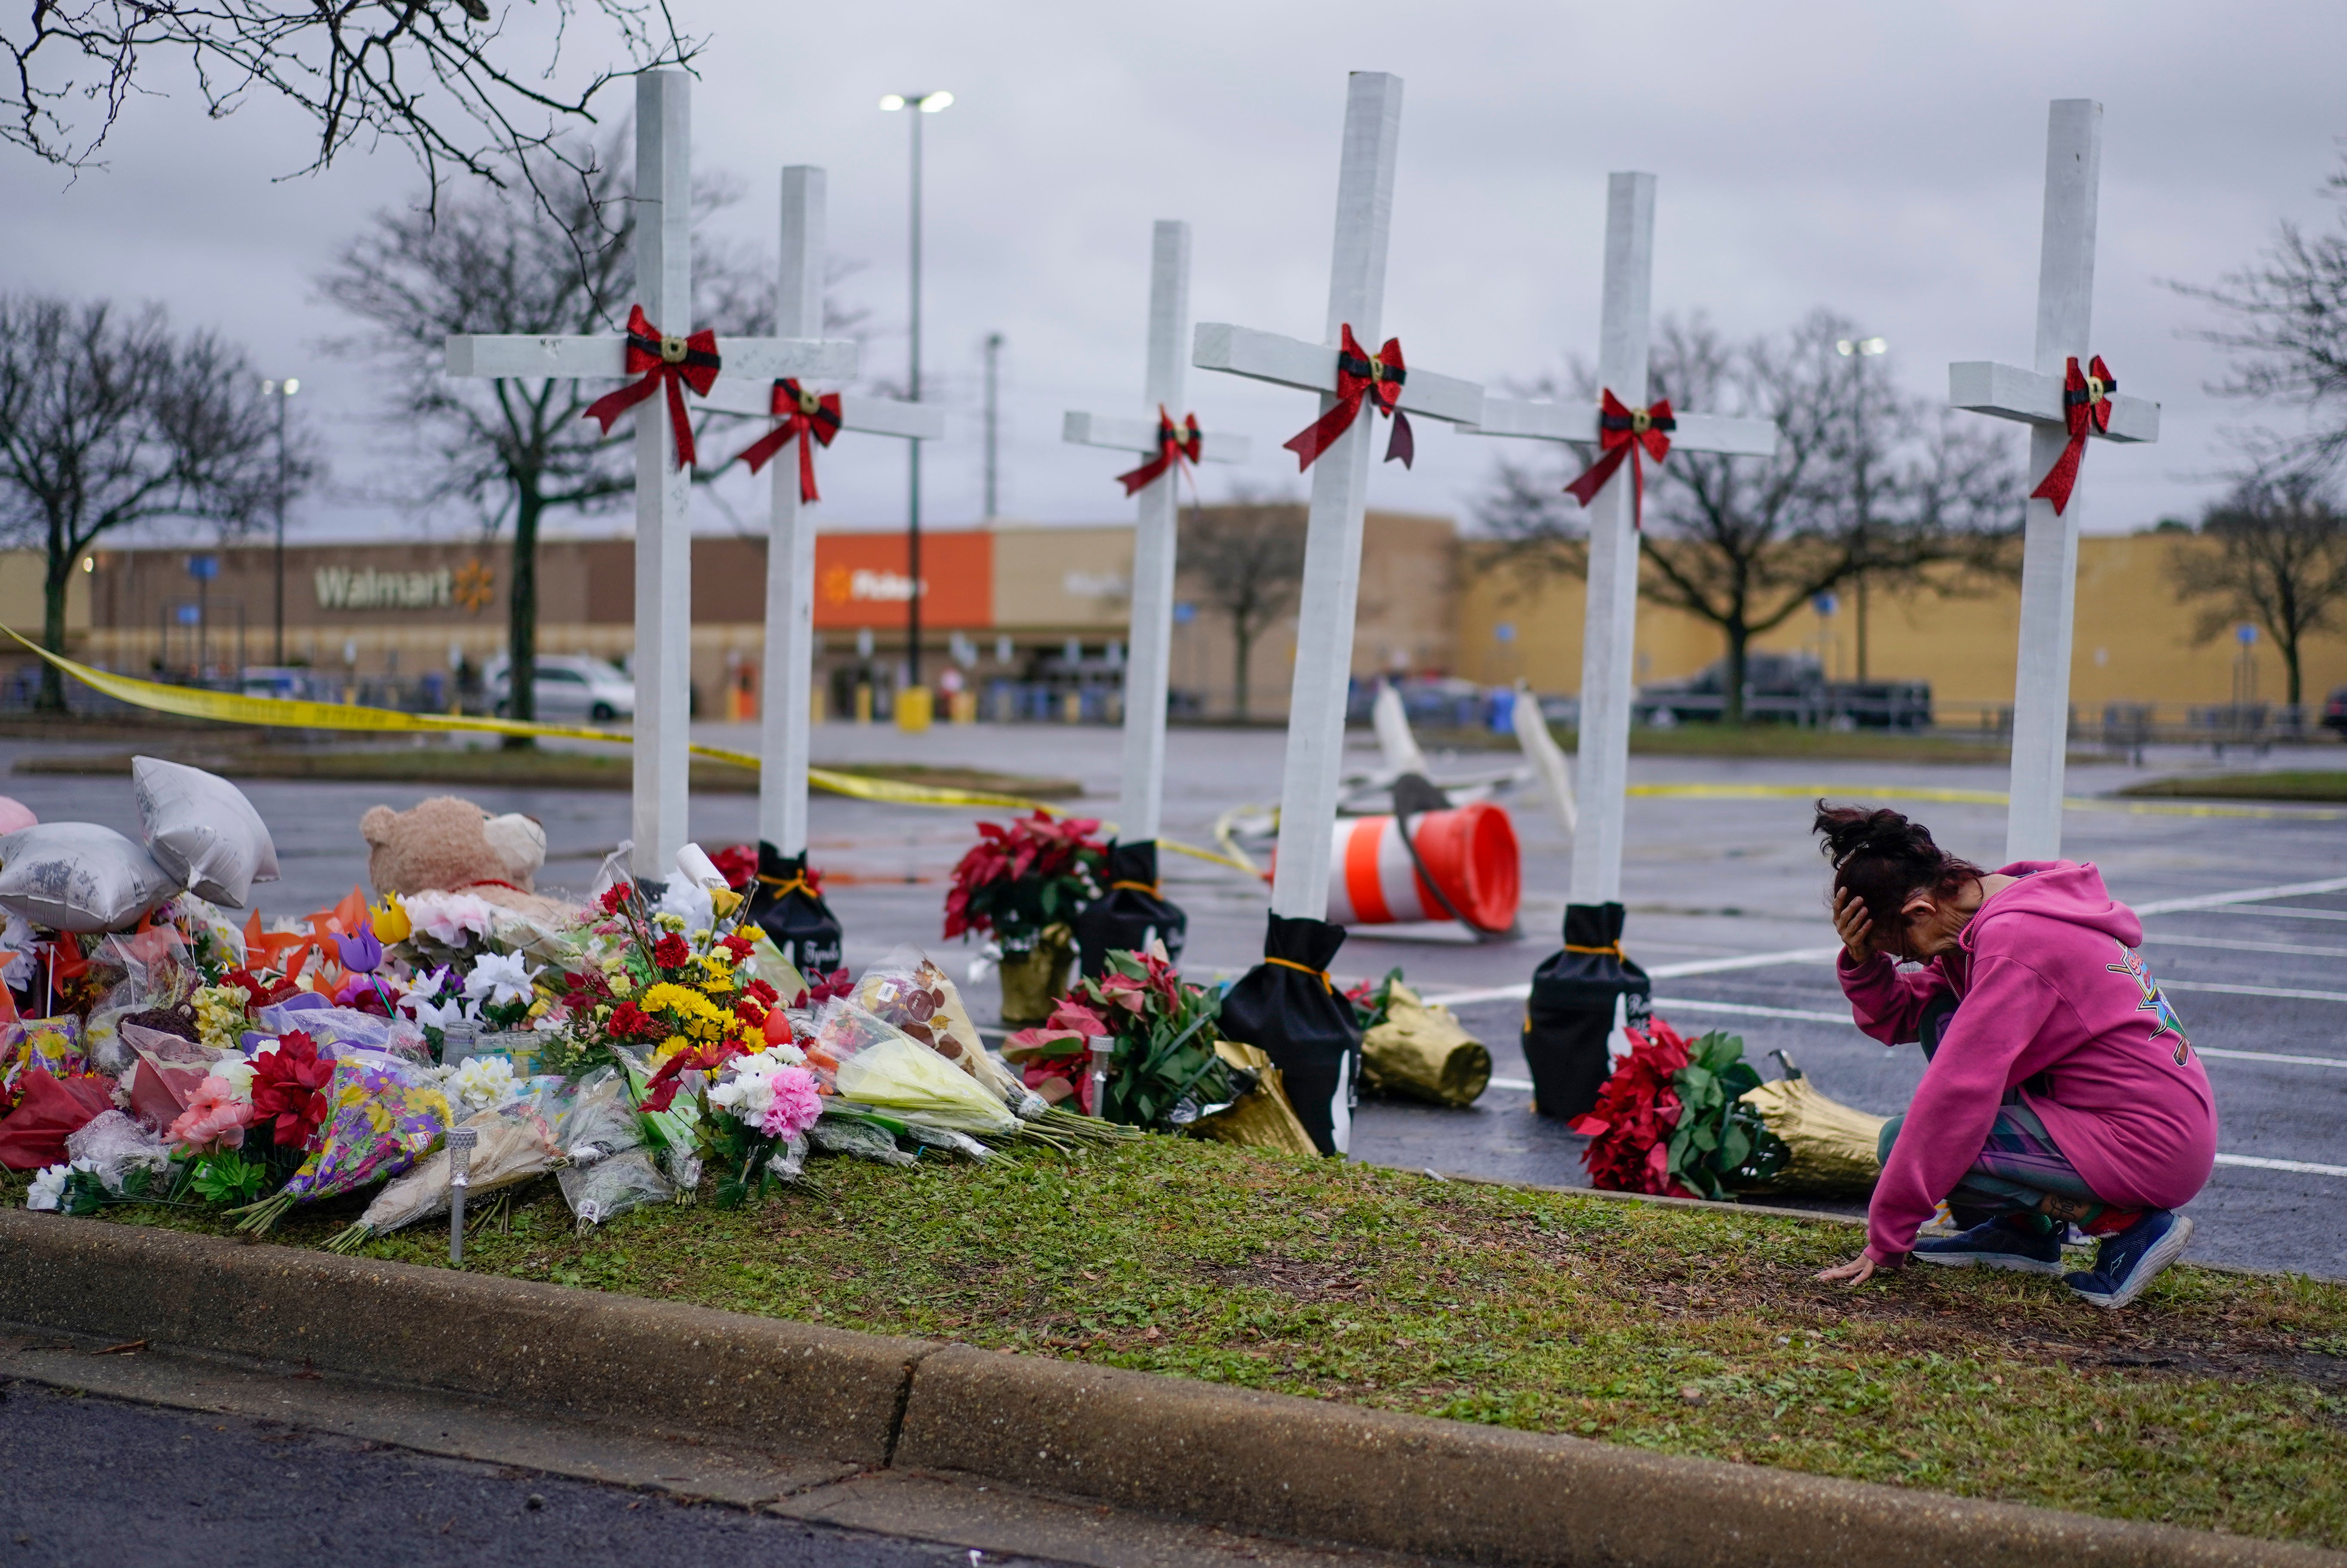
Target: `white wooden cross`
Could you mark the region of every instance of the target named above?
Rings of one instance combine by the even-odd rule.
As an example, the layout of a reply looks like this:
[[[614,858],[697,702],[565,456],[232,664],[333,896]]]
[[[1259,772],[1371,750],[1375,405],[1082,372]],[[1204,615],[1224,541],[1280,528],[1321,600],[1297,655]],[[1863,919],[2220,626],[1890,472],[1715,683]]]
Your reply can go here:
[[[1126,669],[1122,786],[1115,828],[1120,843],[1155,841],[1161,824],[1169,654],[1175,580],[1180,468],[1178,461],[1138,490]],[[1069,411],[1063,419],[1064,441],[1158,457],[1163,450],[1159,413],[1182,422],[1185,369],[1181,350],[1189,326],[1190,231],[1187,222],[1161,219],[1153,226],[1148,343],[1142,419]],[[1245,462],[1250,446],[1245,437],[1202,431],[1198,450],[1201,461]]]
[[[1626,791],[1627,743],[1635,701],[1635,644],[1639,560],[1633,475],[1625,462],[1598,491],[1587,508],[1589,535],[1581,702],[1578,727],[1579,807],[1568,899],[1574,905],[1620,902]],[[1600,384],[1634,410],[1646,408],[1655,176],[1619,171],[1609,178],[1598,374]],[[1599,409],[1594,405],[1521,401],[1486,396],[1482,420],[1461,428],[1471,434],[1591,444],[1598,439]],[[1766,456],[1775,452],[1779,433],[1772,421],[1675,411],[1670,449]]]
[[[803,505],[797,456],[787,446],[773,459],[764,644],[762,681],[759,836],[787,858],[806,854],[814,630],[812,626],[816,528]],[[817,338],[822,331],[827,235],[825,172],[815,166],[786,166],[783,170],[775,332],[786,339]],[[916,440],[941,438],[946,425],[943,406],[842,394],[839,407],[841,430]],[[736,384],[714,391],[707,405],[721,412],[771,417],[772,390]],[[809,440],[803,428],[794,443]]]
[[[2061,459],[2067,443],[2065,396],[2067,364],[2088,364],[2103,108],[2090,98],[2053,101],[2049,121],[2034,370],[1983,361],[1950,364],[1951,405],[2029,424],[2033,429],[2027,482],[2034,488]],[[2027,501],[2005,860],[2055,859],[2060,850],[2067,738],[2075,587],[2080,513],[2075,490],[2064,509],[2035,497]],[[2116,393],[2108,396],[2108,428],[2096,433],[2115,442],[2156,442],[2158,433],[2159,404]]]
[[[636,623],[632,871],[644,879],[665,879],[687,837],[691,633],[689,474],[681,465],[663,395],[636,405]],[[636,302],[659,331],[681,336],[692,331],[690,123],[689,75],[661,69],[637,77],[635,215]],[[627,374],[625,333],[571,336],[451,335],[446,348],[448,374],[496,378],[621,378]],[[721,386],[733,379],[764,389],[776,377],[854,377],[860,348],[854,341],[721,338]]]
[[[1339,784],[1371,446],[1383,422],[1367,407],[1314,464],[1271,910],[1285,918],[1325,919]],[[1349,77],[1327,312],[1323,340],[1308,342],[1222,323],[1198,324],[1194,364],[1319,393],[1322,414],[1337,405],[1340,333],[1348,325],[1368,354],[1378,345],[1402,92],[1401,78],[1383,73],[1354,73]],[[1400,410],[1457,424],[1472,424],[1482,416],[1481,386],[1410,366],[1400,390]]]

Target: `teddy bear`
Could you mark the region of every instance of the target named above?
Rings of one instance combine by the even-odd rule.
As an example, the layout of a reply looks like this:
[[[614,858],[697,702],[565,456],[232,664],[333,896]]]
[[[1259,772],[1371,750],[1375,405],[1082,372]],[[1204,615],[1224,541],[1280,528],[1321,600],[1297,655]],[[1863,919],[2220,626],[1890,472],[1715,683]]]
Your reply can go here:
[[[446,794],[426,799],[405,812],[377,804],[365,813],[359,826],[370,848],[369,875],[378,895],[459,890],[542,922],[559,922],[574,911],[564,902],[535,893],[533,879],[546,860],[544,828],[534,819],[518,813],[492,816],[473,802]]]

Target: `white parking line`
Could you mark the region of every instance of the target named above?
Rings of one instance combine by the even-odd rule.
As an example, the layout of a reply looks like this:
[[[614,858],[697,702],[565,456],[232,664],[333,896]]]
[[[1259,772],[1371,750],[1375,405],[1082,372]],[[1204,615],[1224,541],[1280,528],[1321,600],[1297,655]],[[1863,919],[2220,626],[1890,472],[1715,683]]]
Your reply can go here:
[[[2146,933],[2146,945],[2188,947],[2214,949],[2338,958],[2347,958],[2347,948],[2198,937],[2164,933]]]
[[[2263,917],[2280,917],[2347,921],[2347,911],[2292,907],[2254,906],[2223,907],[2213,912],[2228,915]]]
[[[2194,1046],[2193,1050],[2201,1056],[2234,1060],[2255,1061],[2285,1064],[2314,1066],[2347,1070],[2347,1059],[2256,1051]]]
[[[2220,982],[2196,982],[2162,979],[2158,983],[2163,989],[2294,999],[2302,999],[2347,1003],[2347,992],[2302,989],[2266,987]]]
[[[1788,964],[1826,962],[1842,950],[1838,945],[1649,967],[1645,969],[1650,979],[1669,979],[1743,970]],[[1450,1007],[1493,1001],[1527,999],[1532,989],[1529,981],[1510,985],[1428,995],[1423,999]]]
[[[2347,1166],[2322,1163],[2220,1153],[2215,1156],[2216,1164],[2338,1177],[2347,1177]]]
[[[2335,877],[2319,881],[2268,886],[2155,901],[2131,906],[2139,917],[2244,904],[2279,897],[2316,895],[2347,890],[2347,877]]]

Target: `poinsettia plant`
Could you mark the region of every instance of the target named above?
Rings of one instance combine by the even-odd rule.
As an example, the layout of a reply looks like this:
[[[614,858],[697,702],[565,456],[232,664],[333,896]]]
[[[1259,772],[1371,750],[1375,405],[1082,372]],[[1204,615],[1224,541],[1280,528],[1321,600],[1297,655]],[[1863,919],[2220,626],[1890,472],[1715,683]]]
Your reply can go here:
[[[1030,816],[1006,824],[979,823],[979,841],[956,865],[945,908],[944,936],[949,938],[971,933],[991,933],[1010,951],[1031,948],[1046,927],[1069,923],[1084,905],[1100,897],[1107,845],[1095,835],[1100,825],[1096,819],[1054,818],[1040,808]]]
[[[1081,981],[1045,1024],[1012,1034],[1005,1042],[1004,1058],[1021,1068],[1026,1083],[1054,1103],[1072,1099],[1087,1112],[1134,1126],[1178,1126],[1194,1118],[1199,1107],[1233,1099],[1250,1085],[1216,1054],[1214,1022],[1222,1003],[1219,990],[1184,983],[1159,947],[1144,953],[1112,952],[1102,979]],[[1115,1041],[1102,1106],[1093,1106],[1089,1081],[1091,1040],[1112,1036]]]
[[[1716,1030],[1689,1042],[1658,1017],[1645,1030],[1628,1030],[1633,1048],[1604,1086],[1593,1111],[1569,1124],[1573,1132],[1592,1137],[1583,1154],[1594,1187],[1683,1197],[1729,1198],[1732,1187],[1767,1181],[1787,1164],[1790,1152],[1742,1096],[1760,1083],[1758,1072],[1744,1060],[1742,1039]]]

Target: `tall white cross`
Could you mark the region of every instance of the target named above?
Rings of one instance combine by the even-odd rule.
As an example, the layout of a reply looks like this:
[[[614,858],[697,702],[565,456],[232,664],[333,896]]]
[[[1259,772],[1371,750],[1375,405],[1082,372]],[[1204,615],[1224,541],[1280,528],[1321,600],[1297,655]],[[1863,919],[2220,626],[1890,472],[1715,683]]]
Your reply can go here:
[[[1325,919],[1358,589],[1361,541],[1371,449],[1382,422],[1368,405],[1312,466],[1313,477],[1271,909],[1286,918]],[[1319,393],[1323,415],[1337,405],[1341,333],[1348,326],[1368,354],[1378,352],[1402,93],[1401,78],[1383,73],[1353,73],[1348,86],[1325,338],[1311,343],[1222,323],[1198,324],[1193,363],[1199,366]],[[1412,366],[1399,388],[1400,410],[1458,424],[1472,424],[1482,416],[1482,387]]]
[[[1122,785],[1115,832],[1122,844],[1156,840],[1161,822],[1169,654],[1175,579],[1180,464],[1177,460],[1140,488],[1131,586]],[[1164,453],[1159,410],[1174,421],[1185,421],[1183,343],[1188,333],[1191,235],[1187,222],[1161,219],[1153,226],[1148,343],[1142,418],[1067,412],[1062,438],[1070,443],[1159,457]],[[1202,431],[1197,448],[1201,461],[1245,462],[1250,446],[1245,437]]]
[[[788,444],[773,457],[761,716],[760,838],[788,858],[806,852],[814,631],[812,624],[816,529],[803,503],[798,455]],[[781,220],[775,332],[787,339],[817,338],[822,332],[826,246],[826,175],[821,168],[790,165],[782,170]],[[918,440],[941,438],[946,419],[941,406],[841,394],[838,406],[840,430]],[[712,394],[708,405],[720,411],[764,417],[772,414],[772,394],[736,383]],[[792,443],[812,439],[804,425]]]
[[[635,712],[631,869],[641,878],[665,879],[687,837],[691,634],[689,474],[680,464],[664,394],[636,405]],[[680,70],[646,71],[637,78],[634,208],[637,302],[659,332],[681,337],[692,331],[690,123],[689,76]],[[622,334],[542,336],[453,335],[446,340],[446,370],[454,377],[619,379],[626,376],[627,337]],[[765,386],[775,377],[850,378],[856,373],[860,348],[855,342],[777,338],[718,340],[722,378]]]
[[[1981,361],[1950,364],[1951,405],[2031,425],[2029,483],[2036,488],[2062,460],[2071,439],[2065,404],[2069,364],[2088,365],[2103,108],[2091,99],[2054,100],[2049,121],[2034,370]],[[2005,859],[2052,859],[2059,856],[2067,742],[2075,587],[2080,513],[2074,491],[2064,507],[2034,496],[2027,502]],[[2131,395],[2107,395],[2107,429],[2087,426],[2095,434],[2120,442],[2155,442],[2158,435],[2159,404]]]
[[[1578,722],[1579,806],[1568,899],[1576,906],[1620,902],[1628,741],[1635,695],[1635,653],[1639,548],[1634,476],[1626,460],[1599,489],[1587,507],[1589,535],[1580,718]],[[1598,374],[1600,385],[1633,410],[1645,409],[1648,374],[1655,176],[1619,171],[1609,178]],[[1593,445],[1600,439],[1598,407],[1485,397],[1483,418],[1462,428],[1473,434]],[[1775,452],[1779,434],[1772,421],[1675,411],[1670,449],[1766,456]]]

